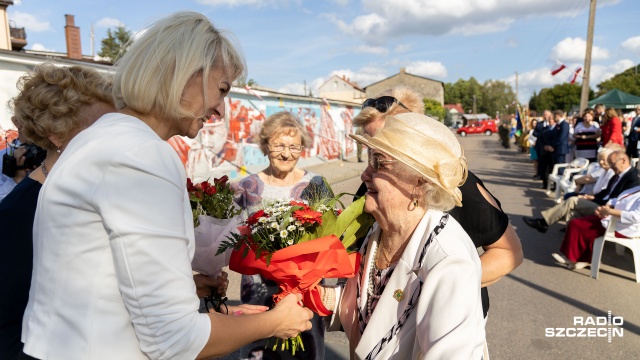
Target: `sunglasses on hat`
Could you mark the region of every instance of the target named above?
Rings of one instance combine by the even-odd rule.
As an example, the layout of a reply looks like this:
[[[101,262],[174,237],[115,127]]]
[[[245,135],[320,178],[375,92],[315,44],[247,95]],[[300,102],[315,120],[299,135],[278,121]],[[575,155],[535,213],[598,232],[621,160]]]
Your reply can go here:
[[[381,113],[387,112],[390,107],[395,103],[408,110],[411,111],[410,109],[394,97],[390,96],[382,96],[376,99],[369,98],[365,100],[362,105],[362,109],[369,107],[373,107]]]

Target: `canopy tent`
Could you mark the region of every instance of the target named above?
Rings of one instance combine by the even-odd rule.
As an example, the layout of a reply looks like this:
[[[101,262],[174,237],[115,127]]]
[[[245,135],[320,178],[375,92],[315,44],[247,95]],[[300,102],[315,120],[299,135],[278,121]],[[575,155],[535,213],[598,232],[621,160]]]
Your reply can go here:
[[[633,109],[637,106],[640,106],[640,97],[621,91],[617,89],[614,89],[599,97],[588,102],[590,108],[598,104],[603,104],[606,108],[625,109]]]

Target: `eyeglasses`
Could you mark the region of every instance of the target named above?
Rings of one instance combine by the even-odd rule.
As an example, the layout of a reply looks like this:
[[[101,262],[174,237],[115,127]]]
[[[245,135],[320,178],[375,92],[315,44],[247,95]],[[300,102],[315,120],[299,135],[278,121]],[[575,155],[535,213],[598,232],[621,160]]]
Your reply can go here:
[[[397,162],[397,160],[393,159],[381,159],[379,155],[372,155],[371,157],[370,155],[368,162],[372,169],[374,173],[378,172],[382,165],[383,168],[385,164],[392,164]]]
[[[295,154],[300,153],[303,147],[302,145],[287,145],[289,146],[282,144],[268,144],[269,147],[272,152],[282,152],[286,149],[288,149],[290,153]]]
[[[376,99],[367,99],[363,102],[362,109],[369,107],[373,107],[381,113],[387,112],[390,107],[395,103],[410,111],[410,109],[394,97],[390,96],[382,96]]]

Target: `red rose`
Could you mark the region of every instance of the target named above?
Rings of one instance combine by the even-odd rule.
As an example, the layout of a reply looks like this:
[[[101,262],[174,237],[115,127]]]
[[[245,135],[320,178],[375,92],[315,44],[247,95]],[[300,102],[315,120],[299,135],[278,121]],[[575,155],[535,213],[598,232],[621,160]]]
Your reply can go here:
[[[214,184],[221,186],[225,186],[227,182],[229,179],[227,175],[225,175],[220,178],[214,178]]]
[[[197,190],[192,181],[190,178],[187,178],[187,191],[191,193]]]
[[[293,217],[304,224],[322,224],[322,213],[309,209],[300,209],[302,210],[297,210],[293,212]]]
[[[212,187],[207,188],[205,192],[206,192],[207,195],[211,196],[217,193],[217,190],[215,186],[210,186]]]
[[[246,223],[251,226],[257,224],[260,217],[268,217],[264,210],[260,210],[256,212],[247,219]]]

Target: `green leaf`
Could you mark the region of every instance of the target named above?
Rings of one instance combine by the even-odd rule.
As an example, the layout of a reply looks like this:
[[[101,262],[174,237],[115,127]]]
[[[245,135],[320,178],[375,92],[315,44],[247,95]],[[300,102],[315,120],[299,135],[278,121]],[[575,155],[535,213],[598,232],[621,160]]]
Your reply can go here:
[[[335,235],[339,237],[343,234],[356,218],[362,214],[364,210],[365,197],[362,197],[352,203],[345,209],[342,212],[338,217],[336,222],[335,231]]]
[[[347,228],[344,233],[342,238],[342,242],[345,248],[349,248],[360,238],[366,235],[372,225],[375,221],[370,213],[362,212]]]

